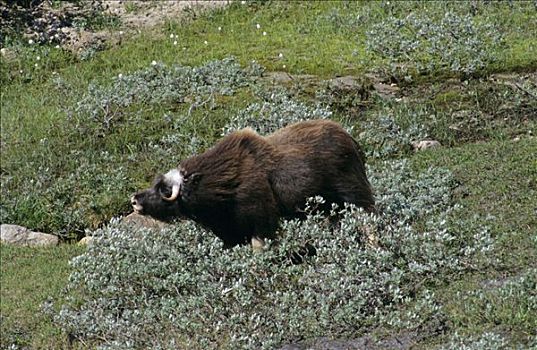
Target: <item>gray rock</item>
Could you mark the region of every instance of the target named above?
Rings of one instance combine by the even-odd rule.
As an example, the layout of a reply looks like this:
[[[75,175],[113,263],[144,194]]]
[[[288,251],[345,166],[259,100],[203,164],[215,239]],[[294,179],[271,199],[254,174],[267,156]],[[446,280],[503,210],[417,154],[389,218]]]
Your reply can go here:
[[[6,224],[2,224],[0,227],[1,237],[1,241],[4,243],[25,246],[53,246],[58,245],[59,241],[58,237],[53,235],[39,232],[34,232],[24,227],[16,225]]]
[[[400,90],[401,89],[397,86],[393,84],[375,83],[373,86],[374,90],[382,97],[387,99],[395,97]]]
[[[363,79],[361,80],[354,76],[344,76],[342,77],[338,77],[330,80],[330,84],[341,89],[351,89],[362,88],[364,85]]]
[[[141,215],[135,212],[134,212],[123,218],[123,222],[133,225],[137,227],[152,228],[160,228],[158,229],[166,228],[169,224],[152,218],[149,216]]]
[[[285,72],[277,71],[269,72],[264,73],[263,78],[265,80],[275,84],[287,84],[292,82],[309,83],[313,83],[317,81],[318,77],[314,75],[306,74],[301,74],[293,75],[289,73]]]
[[[439,142],[435,140],[424,140],[420,141],[412,142],[412,145],[415,151],[425,150],[426,149],[439,147],[441,146],[440,142]]]
[[[264,77],[267,81],[268,80],[273,83],[278,83],[282,84],[289,83],[295,80],[295,78],[290,74],[286,72],[280,72],[277,71],[273,72],[267,72]]]

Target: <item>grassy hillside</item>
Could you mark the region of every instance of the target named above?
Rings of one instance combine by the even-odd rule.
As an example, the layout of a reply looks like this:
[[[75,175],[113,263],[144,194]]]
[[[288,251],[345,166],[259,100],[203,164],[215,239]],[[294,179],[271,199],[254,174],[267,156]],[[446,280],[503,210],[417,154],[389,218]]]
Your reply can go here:
[[[235,2],[228,7],[136,33],[116,46],[80,58],[66,50],[14,41],[8,47],[17,55],[1,59],[1,222],[18,224],[57,235],[68,243],[130,211],[129,195],[149,184],[155,174],[173,168],[181,159],[210,147],[221,135],[244,125],[268,131],[295,120],[324,117],[340,121],[359,141],[367,152],[370,175],[385,213],[383,229],[358,213],[364,225],[374,225],[382,249],[347,241],[344,234],[365,232],[361,225],[347,231],[313,230],[316,218],[302,224],[284,223],[284,246],[315,239],[327,249],[303,266],[272,265],[271,256],[253,256],[249,250],[222,251],[210,234],[181,224],[168,236],[150,236],[120,227],[98,230],[104,241],[68,267],[67,261],[82,250],[67,245],[45,250],[0,246],[2,263],[1,347],[62,348],[69,333],[76,347],[91,348],[94,344],[171,347],[172,340],[184,346],[271,347],[323,337],[355,339],[370,333],[383,340],[390,334],[404,334],[420,347],[460,348],[463,344],[476,348],[530,347],[537,345],[536,253],[537,141],[534,136],[537,117],[537,9],[533,2],[469,2]],[[335,269],[332,278],[311,274],[331,267],[337,254],[344,254],[350,267],[362,260],[371,264],[347,283],[351,294],[338,294],[338,281],[346,281],[348,271]],[[219,291],[243,280],[247,281],[235,299],[220,300]],[[443,146],[417,153],[412,150],[412,141],[437,139]],[[169,330],[170,338],[156,345],[153,325]],[[177,318],[179,309],[189,314],[199,306],[207,317]],[[172,291],[184,279],[199,286],[199,290]],[[323,278],[327,290],[317,290],[307,283],[308,278]],[[167,267],[182,263],[194,256],[193,271]],[[140,313],[137,324],[123,310],[132,308]],[[353,75],[351,86],[338,83],[336,77]],[[44,314],[40,305],[50,296],[54,303]],[[319,321],[310,311],[328,305]],[[202,238],[209,249],[186,244]],[[274,292],[275,305],[258,296]],[[157,253],[164,246],[177,248],[169,255]],[[61,291],[70,272],[74,273],[66,291]],[[349,303],[334,304],[336,294]],[[115,255],[114,247],[133,254]],[[129,243],[113,241],[114,233]],[[297,288],[284,298],[284,288]],[[376,285],[374,276],[388,276]],[[116,316],[122,324],[106,323]],[[218,328],[230,338],[219,338]],[[134,330],[140,337],[127,340]],[[122,307],[108,303],[116,298]],[[283,309],[296,302],[293,311]],[[106,264],[118,263],[115,271]]]

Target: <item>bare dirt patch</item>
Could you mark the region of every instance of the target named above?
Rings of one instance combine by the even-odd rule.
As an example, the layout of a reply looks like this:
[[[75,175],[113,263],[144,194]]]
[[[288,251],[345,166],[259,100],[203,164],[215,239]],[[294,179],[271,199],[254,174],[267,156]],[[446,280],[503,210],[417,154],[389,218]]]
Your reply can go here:
[[[108,46],[117,45],[123,37],[161,24],[168,20],[184,19],[211,9],[226,6],[230,1],[200,0],[152,1],[98,0],[75,2],[66,1],[59,4],[46,1],[37,0],[26,6],[21,6],[16,3],[1,5],[0,11],[4,27],[0,36],[0,45],[5,46],[8,38],[21,34],[25,41],[31,44],[35,43],[57,45],[83,56],[87,50],[101,50]]]

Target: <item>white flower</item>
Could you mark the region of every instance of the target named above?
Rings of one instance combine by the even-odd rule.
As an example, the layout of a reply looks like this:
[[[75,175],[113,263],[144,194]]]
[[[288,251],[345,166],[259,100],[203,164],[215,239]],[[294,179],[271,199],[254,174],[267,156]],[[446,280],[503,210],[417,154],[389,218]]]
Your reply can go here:
[[[208,45],[208,41],[205,40],[204,43],[206,45]]]
[[[34,45],[34,40],[33,39],[29,39],[28,42],[28,44],[32,45],[33,43]]]
[[[60,48],[60,45],[56,45],[55,48],[58,49]]]
[[[125,33],[123,31],[119,31],[119,35],[123,35]]]
[[[283,65],[282,68],[285,69],[286,67],[286,65]]]
[[[281,58],[283,58],[283,53],[279,53],[278,57]]]
[[[222,29],[222,27],[220,25],[218,28],[218,31],[221,31]]]
[[[35,68],[38,68],[38,64],[36,63],[34,64]]]
[[[170,37],[172,40],[174,38],[174,34],[170,34],[169,38]]]
[[[262,28],[261,27],[259,23],[257,24],[256,25],[257,30],[258,29]]]
[[[123,76],[123,74],[121,73],[120,74],[119,72],[118,77],[120,80]]]
[[[37,56],[36,59],[38,61],[42,58],[39,56]]]
[[[155,66],[157,63],[154,59],[151,63],[151,65]]]
[[[243,5],[246,4],[246,1],[242,0],[244,1],[241,1],[242,6]]]
[[[175,41],[174,40],[173,45],[177,45],[177,43],[179,42]]]
[[[266,36],[267,34],[268,33],[264,31],[263,34],[263,36]]]

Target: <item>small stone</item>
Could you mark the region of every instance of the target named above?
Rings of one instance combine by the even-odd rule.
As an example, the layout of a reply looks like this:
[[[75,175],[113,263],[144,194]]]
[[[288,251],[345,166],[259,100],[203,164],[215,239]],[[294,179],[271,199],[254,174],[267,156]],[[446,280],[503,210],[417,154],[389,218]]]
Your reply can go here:
[[[16,56],[15,52],[13,50],[6,48],[2,48],[1,50],[0,48],[0,53],[1,57],[2,57],[9,60],[14,59]]]
[[[17,225],[6,224],[2,224],[0,227],[0,234],[2,243],[11,244],[25,246],[53,246],[58,245],[59,241],[58,237],[53,235],[39,232],[34,232],[24,227]]]
[[[424,140],[420,141],[412,142],[412,145],[415,151],[425,150],[426,149],[439,147],[441,146],[440,142],[439,142],[435,140]]]
[[[85,236],[87,237],[83,237],[77,244],[82,246],[82,245],[86,246],[91,244],[93,239],[93,237],[91,236]]]

